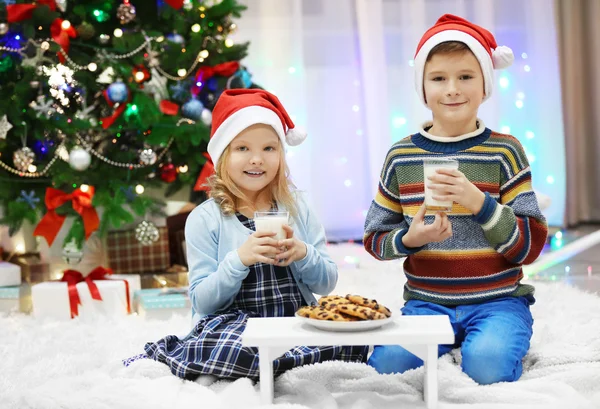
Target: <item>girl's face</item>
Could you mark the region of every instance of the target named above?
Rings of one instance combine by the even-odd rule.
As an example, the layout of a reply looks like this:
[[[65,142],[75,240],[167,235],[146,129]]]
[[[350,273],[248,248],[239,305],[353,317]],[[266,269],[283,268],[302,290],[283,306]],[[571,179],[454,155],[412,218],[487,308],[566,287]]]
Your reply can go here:
[[[229,156],[225,170],[236,185],[248,198],[253,198],[273,181],[279,171],[282,149],[278,135],[270,125],[258,124],[245,129],[229,144]]]

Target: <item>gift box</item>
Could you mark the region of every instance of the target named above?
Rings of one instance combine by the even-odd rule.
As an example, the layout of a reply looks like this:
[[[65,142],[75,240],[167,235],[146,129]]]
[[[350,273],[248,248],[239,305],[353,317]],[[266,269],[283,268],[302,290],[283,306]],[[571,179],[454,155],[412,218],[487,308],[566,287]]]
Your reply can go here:
[[[7,312],[15,312],[30,313],[32,308],[31,287],[27,284],[23,284],[18,286],[0,287],[0,313]]]
[[[40,283],[32,286],[31,293],[32,297],[33,315],[37,318],[49,318],[61,320],[68,320],[77,316],[83,319],[92,319],[102,316],[123,316],[131,313],[133,299],[135,292],[141,289],[139,275],[120,275],[114,274],[107,276],[109,279],[95,280],[84,280],[76,284],[63,281],[55,281]],[[78,302],[74,310],[73,297],[78,297]],[[77,292],[68,290],[70,285],[74,286]],[[98,299],[98,293],[101,299]]]
[[[190,301],[188,293],[189,289],[185,287],[178,288],[154,289],[145,289],[135,292],[134,301],[138,314],[142,317],[148,319],[155,319],[166,320],[170,318],[175,314],[184,315],[191,314],[191,310]]]
[[[179,265],[175,265],[163,272],[149,273],[144,273],[140,274],[141,282],[141,288],[144,289],[170,287],[168,288],[186,287],[189,285],[187,268]]]
[[[143,245],[136,239],[134,230],[109,232],[107,242],[108,258],[110,267],[116,274],[122,274],[160,272],[164,271],[170,266],[168,234],[166,227],[159,227],[159,237],[157,241],[149,245]]]
[[[41,261],[39,254],[35,253],[30,253],[12,257],[10,261],[21,267],[21,276],[22,282],[33,284],[49,281],[53,279],[50,269],[50,264]]]
[[[18,265],[4,261],[0,261],[0,287],[17,286],[21,285],[21,267]]]
[[[171,263],[181,265],[187,267],[187,260],[185,250],[185,225],[187,218],[191,212],[184,212],[167,217],[166,221],[168,230],[169,240],[170,257]]]

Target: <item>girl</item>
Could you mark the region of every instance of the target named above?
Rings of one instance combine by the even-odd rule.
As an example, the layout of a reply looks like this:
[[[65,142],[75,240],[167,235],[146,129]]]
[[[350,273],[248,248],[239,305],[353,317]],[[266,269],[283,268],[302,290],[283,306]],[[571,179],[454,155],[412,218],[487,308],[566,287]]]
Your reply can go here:
[[[300,193],[291,189],[284,153],[284,144],[297,145],[307,136],[297,130],[277,97],[263,90],[251,89],[225,90],[214,107],[212,128],[208,151],[216,167],[216,174],[209,178],[210,199],[198,206],[188,217],[185,228],[190,284],[189,291],[195,325],[191,333],[182,339],[171,335],[145,346],[146,356],[169,365],[173,374],[192,381],[202,375],[213,375],[200,380],[205,384],[220,378],[258,377],[258,354],[256,348],[242,347],[241,337],[249,317],[270,317],[293,316],[298,308],[316,301],[313,293],[327,294],[333,290],[337,281],[337,267],[326,252],[324,231]],[[302,347],[292,349],[273,362],[276,375],[296,366],[335,359],[366,362],[367,347]],[[256,231],[253,220],[254,212],[276,210],[289,212],[292,226],[283,226],[288,238],[276,241],[272,232]]]

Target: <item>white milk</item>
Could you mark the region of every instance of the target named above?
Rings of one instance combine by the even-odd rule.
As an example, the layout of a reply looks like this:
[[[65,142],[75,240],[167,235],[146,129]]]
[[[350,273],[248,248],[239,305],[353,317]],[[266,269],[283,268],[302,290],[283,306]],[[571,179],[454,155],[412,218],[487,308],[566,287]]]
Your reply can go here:
[[[428,188],[428,184],[434,183],[427,178],[434,175],[435,175],[437,169],[458,169],[458,162],[454,160],[444,159],[437,159],[433,160],[424,160],[424,181],[425,205],[428,210],[437,211],[451,211],[453,203],[451,200],[447,201],[442,201],[434,199],[433,197],[436,192]],[[439,195],[439,191],[436,193]]]
[[[278,234],[273,238],[276,240],[282,240],[286,238],[285,232],[282,226],[288,223],[288,216],[272,215],[274,216],[263,216],[255,217],[254,220],[256,231],[261,231],[272,232]]]

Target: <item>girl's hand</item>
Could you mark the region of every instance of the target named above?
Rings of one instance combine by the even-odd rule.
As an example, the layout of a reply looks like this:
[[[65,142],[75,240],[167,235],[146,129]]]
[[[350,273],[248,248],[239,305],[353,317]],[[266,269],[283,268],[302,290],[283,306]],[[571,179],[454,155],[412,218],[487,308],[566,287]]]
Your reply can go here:
[[[273,257],[277,254],[277,246],[278,242],[273,237],[277,234],[270,232],[256,232],[249,236],[246,242],[237,250],[241,261],[246,266],[250,266],[257,263],[274,264],[275,261]]]
[[[452,201],[457,203],[468,209],[471,213],[475,214],[479,213],[483,205],[486,196],[473,183],[469,181],[463,173],[456,169],[437,169],[436,174],[429,177],[425,182],[434,192],[433,198],[442,201]]]
[[[278,241],[277,246],[281,252],[275,256],[277,266],[289,266],[292,262],[303,259],[307,254],[307,248],[305,243],[294,237],[294,230],[289,226],[284,224],[283,228],[286,233],[287,239]]]
[[[452,226],[446,214],[447,213],[440,212],[436,213],[434,221],[432,224],[426,224],[424,219],[426,212],[426,207],[424,202],[414,217],[407,233],[402,238],[403,245],[409,248],[416,248],[432,242],[440,242],[452,237]]]

